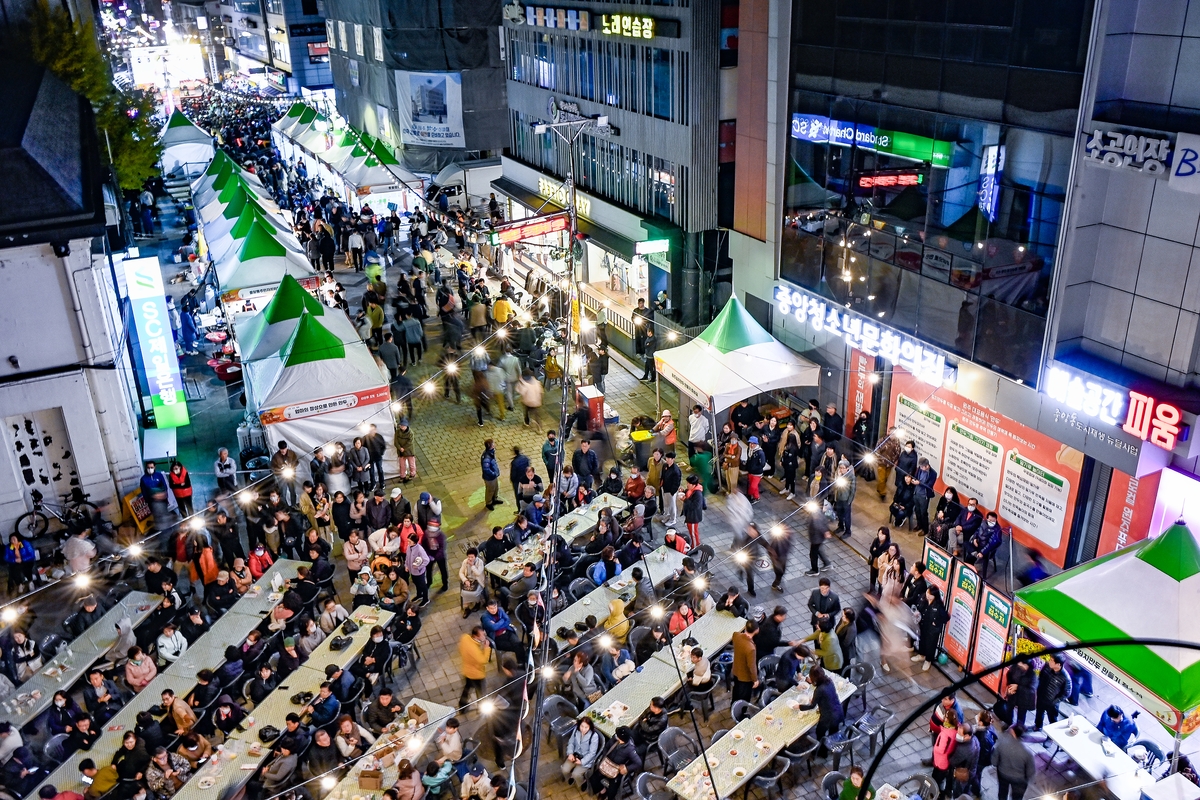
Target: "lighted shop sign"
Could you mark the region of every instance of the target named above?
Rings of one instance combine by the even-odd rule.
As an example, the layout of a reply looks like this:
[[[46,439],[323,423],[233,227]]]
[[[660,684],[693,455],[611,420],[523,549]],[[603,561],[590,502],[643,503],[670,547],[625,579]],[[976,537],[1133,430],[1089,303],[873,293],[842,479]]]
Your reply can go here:
[[[1004,167],[1005,149],[1004,145],[988,145],[983,148],[978,194],[978,206],[989,222],[995,222],[997,214],[1000,189],[1000,182]]]
[[[190,421],[164,294],[164,290],[158,258],[128,259],[122,262],[145,377],[151,391],[155,428],[171,428],[187,425]]]
[[[655,18],[628,14],[602,14],[600,31],[604,34],[639,39],[655,39]]]
[[[544,177],[538,177],[538,193],[543,196],[564,207],[568,207],[570,203],[570,194],[566,186]],[[590,216],[590,200],[576,193],[575,200],[577,213],[582,216]]]
[[[659,38],[680,38],[679,20],[661,19],[637,14],[604,14],[596,15],[586,10],[532,6],[526,5],[525,10],[525,23],[530,26],[575,31],[591,31],[605,35],[644,40]]]
[[[945,354],[926,347],[919,341],[860,317],[854,313],[831,304],[817,297],[783,285],[777,285],[775,291],[776,307],[781,314],[790,315],[813,330],[842,336],[849,345],[870,356],[879,356],[894,365],[902,367],[925,383],[941,387],[946,376]]]
[[[863,175],[858,178],[858,188],[886,188],[916,186],[924,184],[924,174],[920,172],[894,173],[870,175]]]
[[[928,162],[935,167],[946,168],[950,166],[953,153],[954,143],[902,132],[882,129],[867,125],[841,121],[818,115],[792,114],[791,136],[800,140],[844,146],[854,145],[863,149],[914,160]]]
[[[1182,412],[1178,407],[1130,389],[1127,393],[1106,387],[1087,377],[1057,366],[1052,366],[1047,369],[1043,390],[1049,397],[1086,416],[1095,418],[1111,426],[1121,425],[1123,431],[1166,450],[1173,450],[1187,428],[1182,423]]]
[[[553,216],[528,219],[514,225],[490,232],[489,237],[491,246],[508,244],[542,235],[566,230],[569,225],[569,212],[562,212]]]
[[[660,239],[658,240],[652,240],[635,242],[634,248],[636,254],[644,255],[656,253],[667,252],[670,246],[670,240],[666,239]]]

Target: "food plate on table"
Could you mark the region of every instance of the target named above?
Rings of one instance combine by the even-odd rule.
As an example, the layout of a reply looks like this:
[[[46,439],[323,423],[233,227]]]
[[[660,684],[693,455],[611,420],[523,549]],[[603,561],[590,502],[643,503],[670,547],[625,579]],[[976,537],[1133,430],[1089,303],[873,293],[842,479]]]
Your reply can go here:
[[[212,788],[216,783],[216,778],[209,776],[198,779],[198,785],[200,789],[206,790]]]
[[[738,750],[736,749],[731,749],[728,754],[732,757],[736,757],[738,754]]]
[[[736,740],[740,740],[745,737],[744,731],[736,730],[731,733],[731,737]]]
[[[741,779],[745,777],[747,773],[746,769],[742,767],[738,767],[733,769],[731,773],[735,779]]]

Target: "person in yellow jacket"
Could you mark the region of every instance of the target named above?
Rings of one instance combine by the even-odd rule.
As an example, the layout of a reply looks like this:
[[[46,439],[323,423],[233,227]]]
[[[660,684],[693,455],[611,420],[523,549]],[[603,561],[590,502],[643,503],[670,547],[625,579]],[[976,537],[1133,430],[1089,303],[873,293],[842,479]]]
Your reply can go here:
[[[466,705],[470,691],[474,688],[478,698],[482,698],[486,692],[485,684],[487,665],[491,656],[492,647],[482,626],[476,625],[469,634],[463,634],[459,642],[459,653],[463,663],[462,672],[465,682],[458,704],[460,708]]]
[[[500,295],[493,304],[492,309],[492,316],[498,325],[504,325],[513,314],[513,309],[511,304],[506,296]]]
[[[613,598],[609,603],[609,615],[603,622],[603,629],[618,641],[624,641],[631,626],[631,622],[625,615],[625,604],[620,598]]]

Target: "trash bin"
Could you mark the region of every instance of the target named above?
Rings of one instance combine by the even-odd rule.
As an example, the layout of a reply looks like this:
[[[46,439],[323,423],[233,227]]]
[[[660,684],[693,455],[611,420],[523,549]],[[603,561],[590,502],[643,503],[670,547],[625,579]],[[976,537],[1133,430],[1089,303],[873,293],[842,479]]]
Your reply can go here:
[[[653,450],[653,435],[651,431],[645,430],[638,430],[630,432],[630,438],[632,442],[635,462],[641,470],[645,470]]]
[[[712,468],[712,454],[704,451],[697,451],[690,459],[691,469],[700,477],[706,492],[712,494],[718,491],[719,485],[715,474]]]

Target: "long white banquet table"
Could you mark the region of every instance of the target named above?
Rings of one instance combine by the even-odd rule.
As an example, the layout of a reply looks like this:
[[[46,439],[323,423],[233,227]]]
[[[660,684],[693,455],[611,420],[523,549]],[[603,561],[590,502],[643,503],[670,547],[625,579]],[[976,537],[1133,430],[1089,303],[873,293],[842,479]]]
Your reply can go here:
[[[178,696],[185,696],[196,684],[196,672],[204,668],[216,670],[223,662],[225,647],[230,644],[240,644],[248,634],[262,623],[264,618],[282,599],[282,593],[273,591],[272,583],[277,577],[285,582],[296,577],[298,568],[307,562],[283,559],[275,563],[217,623],[188,650],[184,657],[160,671],[156,678],[126,704],[104,727],[101,735],[91,749],[74,753],[55,769],[30,795],[36,797],[41,786],[52,785],[62,791],[73,791],[83,795],[88,787],[82,782],[78,764],[89,757],[100,769],[110,764],[113,756],[121,745],[125,731],[134,729],[137,714],[161,702],[160,697],[163,690],[170,689]],[[243,613],[247,608],[253,613]]]

